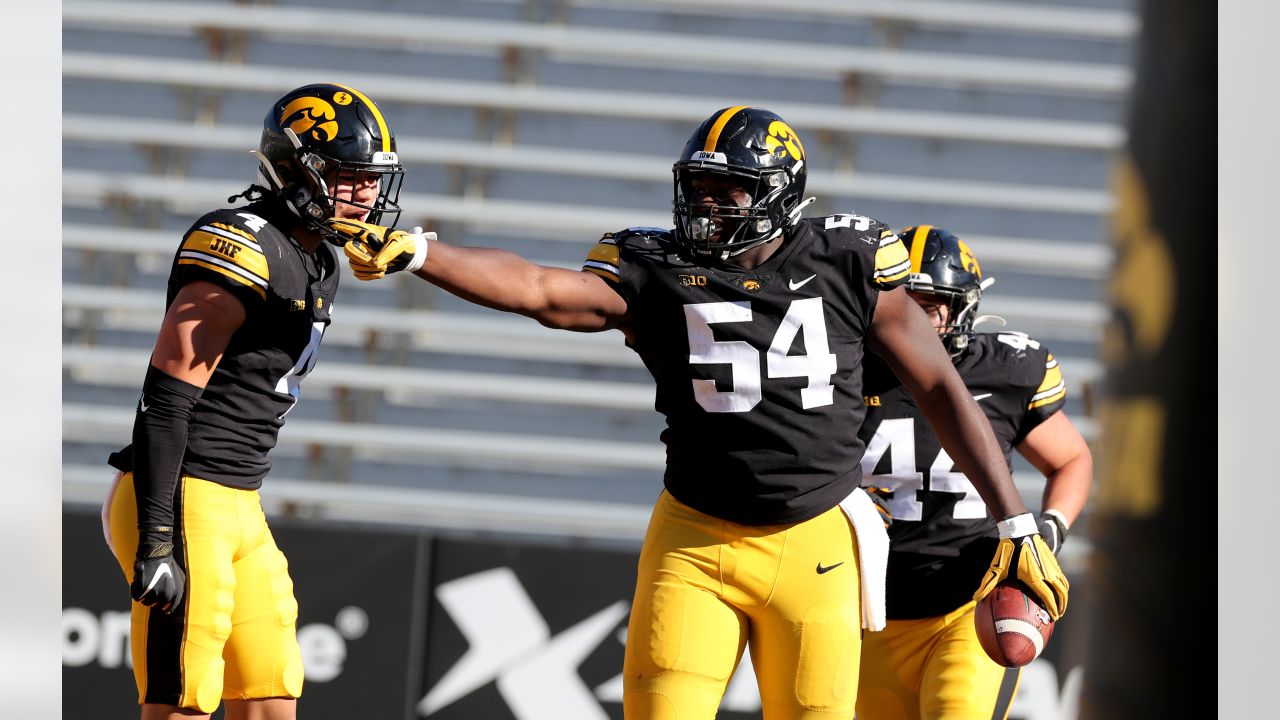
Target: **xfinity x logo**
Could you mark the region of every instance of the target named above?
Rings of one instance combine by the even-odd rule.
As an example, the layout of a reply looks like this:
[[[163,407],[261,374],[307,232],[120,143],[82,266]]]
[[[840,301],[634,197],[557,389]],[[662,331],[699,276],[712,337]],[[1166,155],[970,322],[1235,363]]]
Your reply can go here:
[[[447,707],[492,682],[517,720],[607,720],[603,703],[622,703],[623,683],[621,672],[593,689],[585,685],[578,668],[605,641],[625,642],[625,622],[630,604],[619,599],[554,636],[513,570],[500,566],[438,585],[435,597],[466,640],[469,647],[417,704],[420,716],[447,715]],[[1053,665],[1040,658],[1024,669],[1020,690],[1010,714],[1011,720],[1044,720],[1075,717],[1080,685],[1080,668],[1073,669],[1062,688]],[[749,654],[745,652],[720,708],[732,712],[759,712],[761,706]]]
[[[606,720],[608,716],[600,703],[622,703],[622,673],[593,689],[586,686],[578,672],[579,665],[611,635],[624,644],[626,631],[613,632],[627,618],[629,603],[620,599],[554,636],[513,571],[505,566],[446,582],[437,588],[436,597],[469,644],[469,649],[441,678],[418,704],[418,712],[426,717],[493,681],[508,707],[519,720]],[[726,710],[745,712],[759,711],[760,704],[749,659],[745,655],[721,705]]]

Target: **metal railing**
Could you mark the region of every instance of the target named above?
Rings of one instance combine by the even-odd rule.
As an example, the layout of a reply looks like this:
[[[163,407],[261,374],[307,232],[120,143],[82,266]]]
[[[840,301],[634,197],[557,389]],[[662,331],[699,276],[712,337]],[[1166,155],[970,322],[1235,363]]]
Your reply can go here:
[[[155,3],[105,2],[67,2],[62,5],[63,26],[158,32],[193,32],[210,28],[282,37],[318,39],[330,44],[415,48],[427,43],[444,47],[489,49],[495,52],[505,48],[535,50],[560,56],[589,58],[592,63],[640,63],[667,67],[674,65],[768,74],[837,77],[844,74],[866,74],[886,79],[949,85],[1024,88],[1117,96],[1128,88],[1133,78],[1130,68],[1108,65],[925,52],[913,52],[792,42],[772,42],[767,54],[734,39],[625,29],[402,14],[255,5],[216,5],[186,2]]]
[[[781,14],[788,18],[802,17],[819,20],[865,19],[885,22],[910,23],[924,26],[1024,33],[1037,35],[1124,40],[1136,35],[1139,24],[1137,15],[1125,11],[1102,9],[1009,2],[970,2],[963,0],[789,0],[782,6],[775,0],[571,0],[574,6],[622,7],[630,10],[645,9],[656,12],[731,15],[751,14],[775,17]]]

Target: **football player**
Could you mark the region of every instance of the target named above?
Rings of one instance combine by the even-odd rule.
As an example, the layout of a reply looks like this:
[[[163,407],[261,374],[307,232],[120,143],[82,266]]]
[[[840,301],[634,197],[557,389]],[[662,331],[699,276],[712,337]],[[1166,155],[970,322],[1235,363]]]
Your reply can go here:
[[[887,583],[887,630],[865,637],[857,715],[860,720],[982,719],[1006,718],[1020,672],[999,667],[983,652],[975,633],[973,589],[980,584],[997,541],[996,524],[967,473],[958,467],[905,385],[897,380],[887,363],[869,355],[865,366],[864,389],[868,411],[858,436],[867,449],[862,458],[863,483],[892,493],[886,500],[893,517]],[[911,268],[906,284],[907,294],[926,312],[972,397],[988,419],[1008,463],[1015,448],[1047,478],[1038,524],[1045,542],[1055,554],[1089,495],[1093,467],[1089,447],[1062,410],[1066,394],[1064,378],[1052,353],[1040,343],[1018,332],[975,333],[974,326],[982,293],[995,279],[984,279],[976,256],[960,238],[944,229],[923,225],[900,232],[908,247]]]
[[[394,224],[400,214],[396,201],[403,176],[390,127],[376,104],[354,87],[313,83],[284,94],[268,111],[257,152],[259,180],[243,194],[252,201],[246,206],[216,210],[197,219],[183,236],[171,267],[164,316],[137,405],[131,445],[112,455],[109,463],[120,471],[104,506],[104,531],[129,584],[132,597],[132,658],[143,719],[210,715],[224,699],[227,718],[293,719],[303,682],[303,667],[295,630],[297,606],[285,558],[275,544],[260,506],[258,490],[270,466],[268,454],[299,395],[299,383],[314,368],[322,335],[329,324],[340,277],[340,258],[324,221],[337,217]]]
[[[642,549],[624,661],[624,709],[627,718],[712,718],[744,648],[750,647],[766,718],[850,717],[854,711],[862,624],[877,626],[874,594],[865,608],[860,596],[867,587],[883,587],[883,566],[860,579],[859,568],[874,565],[874,547],[888,547],[883,524],[867,495],[859,490],[862,444],[850,441],[863,417],[861,361],[865,345],[877,348],[910,383],[929,419],[942,429],[949,449],[1018,539],[1038,538],[1036,524],[1019,499],[992,430],[939,344],[925,316],[898,286],[908,277],[909,258],[897,236],[882,223],[854,214],[802,219],[807,159],[801,139],[782,118],[764,109],[741,106],[719,110],[696,129],[674,166],[674,229],[636,227],[606,235],[589,251],[582,272],[539,266],[508,252],[435,243],[434,235],[392,232],[368,223],[334,220],[329,225],[351,237],[345,251],[358,278],[369,279],[416,267],[417,275],[467,300],[534,318],[546,326],[585,332],[620,329],[656,381],[656,409],[666,417],[667,468]],[[1021,553],[1045,556],[1022,566],[1057,616],[1066,605],[1067,585],[1049,550],[1028,540]],[[997,561],[1004,574],[1020,566],[1008,553]]]

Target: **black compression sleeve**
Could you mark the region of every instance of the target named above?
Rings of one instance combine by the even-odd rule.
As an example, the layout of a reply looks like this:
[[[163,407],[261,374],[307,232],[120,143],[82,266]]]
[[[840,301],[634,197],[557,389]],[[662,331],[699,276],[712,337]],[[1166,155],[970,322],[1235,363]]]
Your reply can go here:
[[[186,446],[191,414],[203,389],[172,377],[153,366],[149,366],[136,413],[132,439],[133,455],[134,489],[138,512],[138,528],[174,527],[173,497],[180,473]]]

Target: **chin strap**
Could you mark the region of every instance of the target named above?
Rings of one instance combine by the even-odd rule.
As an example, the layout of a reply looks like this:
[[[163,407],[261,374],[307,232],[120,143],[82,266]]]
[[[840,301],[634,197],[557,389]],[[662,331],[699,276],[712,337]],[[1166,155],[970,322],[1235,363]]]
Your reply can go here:
[[[1003,317],[994,315],[984,315],[976,318],[973,323],[972,328],[976,330],[979,325],[986,322],[996,322],[999,326],[1003,327],[1007,325],[1007,321]]]
[[[815,197],[809,197],[797,205],[791,212],[788,217],[790,224],[794,224],[800,220],[803,209],[817,201]]]

